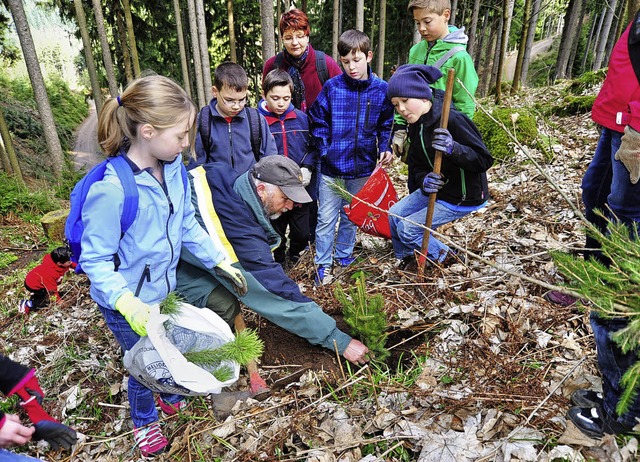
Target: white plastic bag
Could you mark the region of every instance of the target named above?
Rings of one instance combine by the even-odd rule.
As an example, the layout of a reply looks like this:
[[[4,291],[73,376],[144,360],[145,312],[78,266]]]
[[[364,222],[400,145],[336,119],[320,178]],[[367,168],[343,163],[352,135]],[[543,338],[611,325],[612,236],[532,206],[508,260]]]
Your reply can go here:
[[[234,336],[228,324],[212,311],[206,308],[200,309],[186,303],[179,303],[180,314],[171,316],[160,314],[158,305],[153,305],[147,328],[148,336],[140,339],[133,348],[125,352],[124,365],[131,375],[148,388],[156,392],[195,396],[221,393],[221,389],[236,382],[239,376],[239,363],[226,361],[221,364],[230,367],[233,372],[233,378],[221,383],[208,371],[186,360],[181,352],[206,349],[213,349],[233,340]],[[167,320],[168,329],[164,328]]]

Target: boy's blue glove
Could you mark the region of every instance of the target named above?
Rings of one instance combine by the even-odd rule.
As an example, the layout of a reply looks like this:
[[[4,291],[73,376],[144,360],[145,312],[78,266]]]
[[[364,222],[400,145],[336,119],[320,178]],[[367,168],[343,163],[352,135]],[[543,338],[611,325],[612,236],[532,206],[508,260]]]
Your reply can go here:
[[[444,183],[443,177],[440,173],[430,172],[424,178],[422,188],[422,192],[427,195],[429,194],[436,193],[443,187]]]
[[[438,128],[433,131],[432,146],[433,148],[446,154],[450,156],[453,152],[455,147],[455,143],[450,133],[447,129],[443,128]]]

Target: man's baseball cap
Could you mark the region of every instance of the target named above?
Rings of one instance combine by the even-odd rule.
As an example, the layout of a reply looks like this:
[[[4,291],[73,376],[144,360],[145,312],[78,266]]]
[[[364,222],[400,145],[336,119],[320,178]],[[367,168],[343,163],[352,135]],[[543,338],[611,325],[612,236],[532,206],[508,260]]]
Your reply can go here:
[[[302,174],[299,166],[292,159],[279,155],[270,155],[262,158],[253,166],[252,173],[255,178],[267,183],[279,186],[283,193],[291,200],[296,203],[307,203],[312,201],[302,182]]]

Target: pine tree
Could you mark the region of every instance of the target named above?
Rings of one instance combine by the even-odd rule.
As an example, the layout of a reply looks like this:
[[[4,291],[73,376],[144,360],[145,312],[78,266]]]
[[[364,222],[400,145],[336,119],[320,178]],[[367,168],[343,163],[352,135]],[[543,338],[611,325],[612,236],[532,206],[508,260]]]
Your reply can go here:
[[[553,253],[553,259],[560,271],[567,280],[570,288],[592,303],[592,308],[602,318],[627,318],[628,322],[626,327],[614,333],[612,338],[624,353],[640,350],[640,245],[637,228],[631,230],[623,224],[609,222],[607,235],[603,235],[592,229],[587,231],[601,243],[601,250],[605,260],[610,262],[608,266],[595,259],[591,258],[585,260],[565,253]],[[626,371],[621,380],[621,384],[625,390],[615,410],[620,415],[626,412],[640,390],[640,360]]]

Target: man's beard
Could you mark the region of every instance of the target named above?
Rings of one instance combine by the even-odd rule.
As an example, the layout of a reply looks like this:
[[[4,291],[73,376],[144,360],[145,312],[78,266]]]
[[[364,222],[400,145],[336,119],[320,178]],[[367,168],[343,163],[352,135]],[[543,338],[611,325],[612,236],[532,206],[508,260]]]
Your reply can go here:
[[[276,213],[269,215],[269,217],[271,220],[275,220],[279,218],[282,214],[283,213]]]

